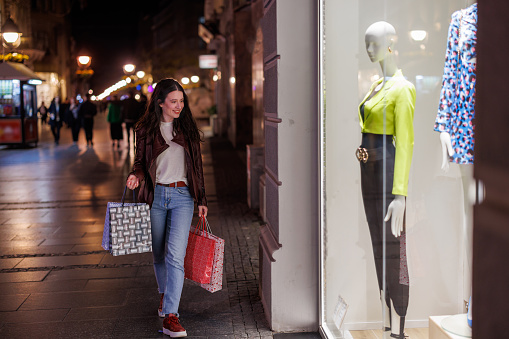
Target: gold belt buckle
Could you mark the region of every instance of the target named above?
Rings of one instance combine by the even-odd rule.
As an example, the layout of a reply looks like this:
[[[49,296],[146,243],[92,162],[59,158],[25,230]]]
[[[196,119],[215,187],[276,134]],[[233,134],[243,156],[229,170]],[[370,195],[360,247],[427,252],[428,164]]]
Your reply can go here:
[[[359,162],[361,161],[364,163],[366,163],[369,157],[368,152],[366,148],[359,147],[356,151],[356,156]]]

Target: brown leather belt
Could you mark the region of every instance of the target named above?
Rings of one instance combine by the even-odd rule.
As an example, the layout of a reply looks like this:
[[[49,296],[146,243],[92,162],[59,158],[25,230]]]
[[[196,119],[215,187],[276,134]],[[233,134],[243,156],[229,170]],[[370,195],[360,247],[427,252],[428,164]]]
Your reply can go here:
[[[178,182],[170,183],[168,184],[158,183],[156,184],[162,186],[167,187],[186,187],[187,185],[182,181],[178,181]]]

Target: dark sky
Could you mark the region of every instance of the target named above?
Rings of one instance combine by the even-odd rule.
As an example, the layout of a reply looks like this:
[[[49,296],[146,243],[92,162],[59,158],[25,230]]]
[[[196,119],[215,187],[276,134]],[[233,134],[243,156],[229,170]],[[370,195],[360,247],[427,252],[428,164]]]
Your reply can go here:
[[[78,52],[84,48],[92,55],[92,67],[94,74],[89,81],[95,94],[99,94],[106,88],[120,80],[123,74],[122,66],[127,63],[135,63],[135,57],[138,23],[142,17],[157,8],[157,0],[141,0],[137,1],[127,0],[86,0],[86,7],[82,9],[79,1],[74,1],[70,19],[73,34]]]

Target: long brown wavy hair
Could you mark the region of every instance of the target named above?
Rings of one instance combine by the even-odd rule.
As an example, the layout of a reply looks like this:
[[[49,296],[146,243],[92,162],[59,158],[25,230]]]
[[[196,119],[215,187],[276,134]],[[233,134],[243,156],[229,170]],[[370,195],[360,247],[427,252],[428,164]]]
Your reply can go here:
[[[183,93],[184,102],[184,106],[178,118],[174,119],[174,129],[173,134],[183,133],[185,139],[191,142],[198,142],[202,141],[201,132],[198,128],[189,107],[188,97],[180,83],[176,79],[168,78],[158,82],[147,105],[145,112],[136,125],[135,129],[145,128],[147,135],[154,137],[157,132],[160,128],[160,124],[162,116],[162,109],[160,106],[165,100],[169,93],[175,91],[179,91]]]

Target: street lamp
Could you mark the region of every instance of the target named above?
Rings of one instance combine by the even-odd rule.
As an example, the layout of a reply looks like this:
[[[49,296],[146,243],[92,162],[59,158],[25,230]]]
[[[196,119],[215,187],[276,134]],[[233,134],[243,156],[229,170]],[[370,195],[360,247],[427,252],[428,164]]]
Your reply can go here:
[[[135,71],[136,67],[135,65],[131,64],[127,64],[123,66],[123,69],[126,75],[130,75],[131,74]]]
[[[145,72],[140,70],[140,71],[137,72],[136,75],[139,79],[141,79],[145,76]]]
[[[81,68],[85,68],[90,66],[91,62],[91,57],[87,55],[81,55],[77,57],[78,66]]]
[[[77,63],[78,67],[76,74],[83,77],[87,76],[91,76],[94,72],[93,71],[90,67],[92,59],[92,58],[89,54],[85,49],[82,49],[76,58]]]
[[[21,38],[22,33],[20,31],[18,27],[10,17],[6,21],[1,30],[2,37],[2,41],[3,45],[7,48],[18,48],[21,42]]]
[[[93,75],[94,71],[90,66],[91,66],[92,57],[91,57],[86,49],[81,49],[76,59],[77,63],[76,78],[76,91],[75,95],[77,96],[84,97],[86,92],[88,92],[87,88],[90,88],[88,84],[88,78]]]

